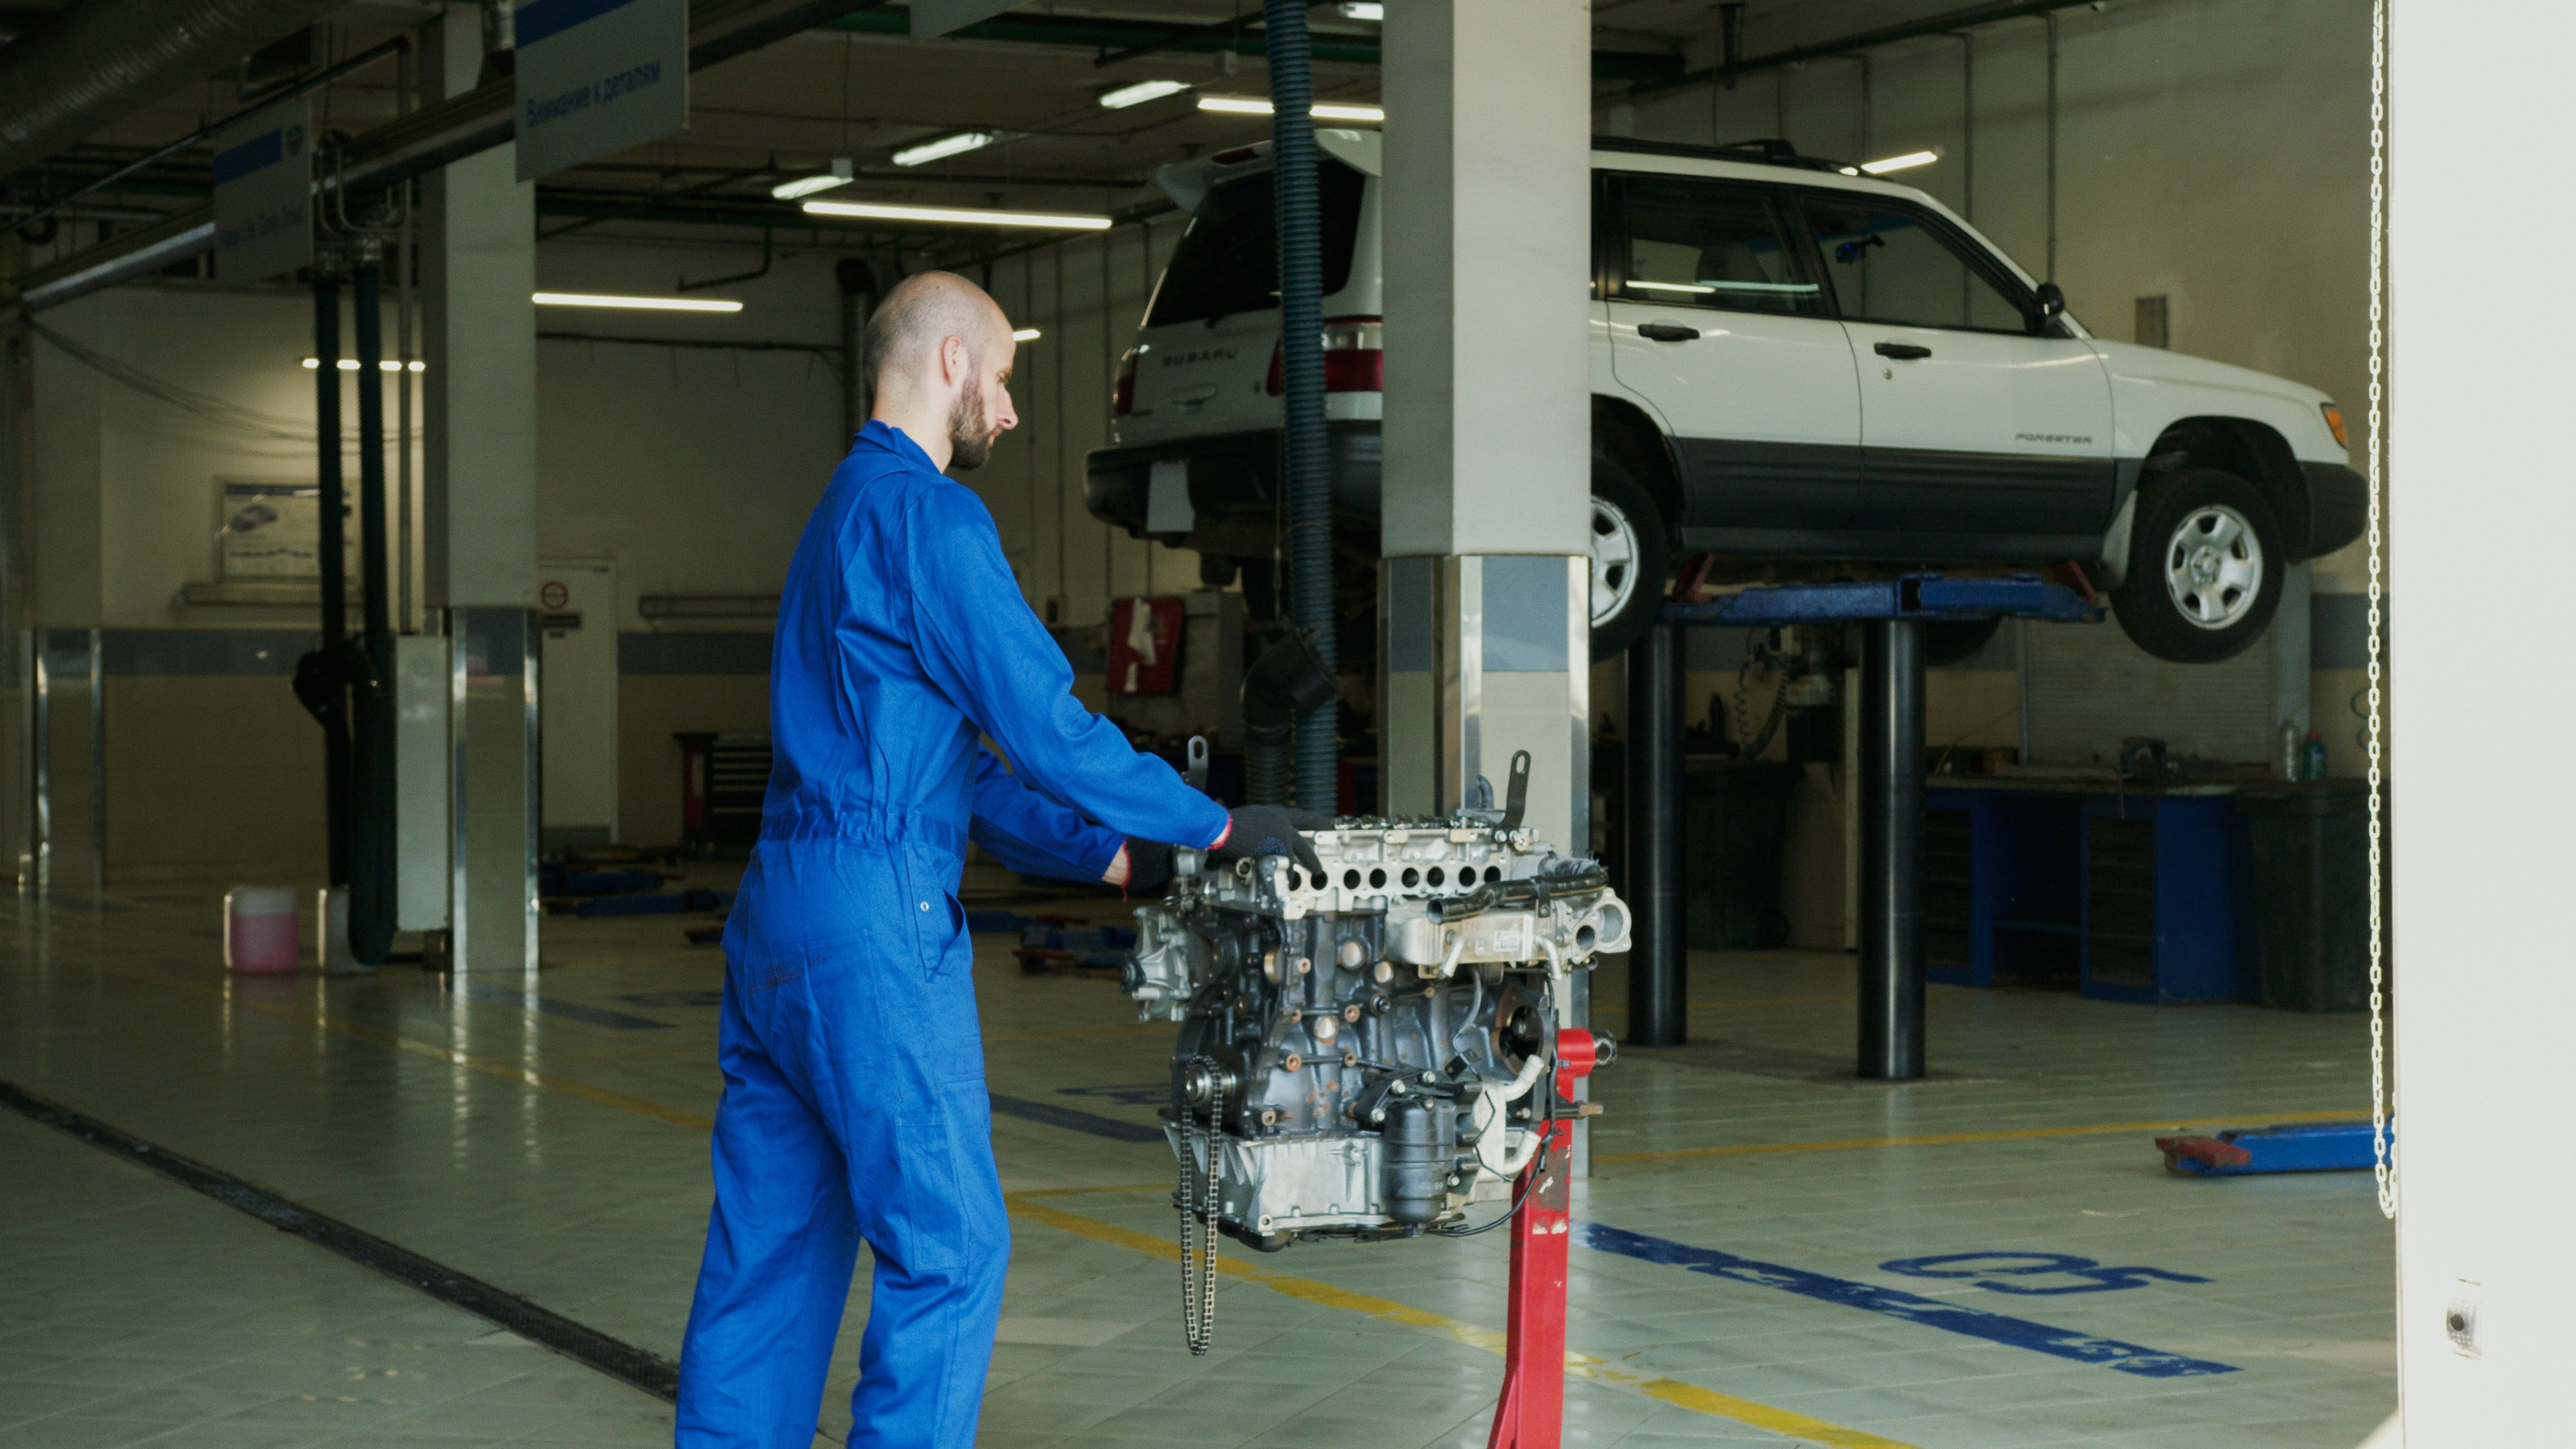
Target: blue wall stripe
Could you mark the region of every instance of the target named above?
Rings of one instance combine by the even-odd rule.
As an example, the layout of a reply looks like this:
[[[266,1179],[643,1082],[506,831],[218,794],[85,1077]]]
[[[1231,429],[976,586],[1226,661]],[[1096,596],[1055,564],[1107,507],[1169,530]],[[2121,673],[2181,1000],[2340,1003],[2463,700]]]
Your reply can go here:
[[[994,1094],[989,1094],[992,1112],[1121,1141],[1164,1144],[1168,1141],[1160,1129],[1045,1102]]]
[[[2239,1371],[2235,1366],[2176,1355],[1896,1290],[1751,1260],[1716,1250],[1697,1248],[1592,1222],[1577,1225],[1577,1241],[1590,1248],[1868,1311],[1956,1333],[2152,1378],[2212,1375]]]

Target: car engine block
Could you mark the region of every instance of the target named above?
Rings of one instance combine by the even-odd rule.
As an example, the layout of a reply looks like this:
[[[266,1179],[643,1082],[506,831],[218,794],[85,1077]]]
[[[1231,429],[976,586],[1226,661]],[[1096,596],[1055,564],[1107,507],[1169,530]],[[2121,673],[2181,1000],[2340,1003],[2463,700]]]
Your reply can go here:
[[[1284,856],[1206,865],[1184,851],[1166,897],[1136,910],[1138,941],[1121,981],[1145,1019],[1178,1023],[1164,1127],[1179,1163],[1185,1240],[1193,1214],[1252,1246],[1273,1251],[1299,1239],[1402,1237],[1457,1229],[1472,1202],[1511,1201],[1513,1180],[1539,1148],[1546,1120],[1574,1113],[1553,1091],[1554,1047],[1570,974],[1629,946],[1630,915],[1596,862],[1559,856],[1509,813],[1483,810],[1436,819],[1345,819],[1307,835],[1324,869],[1309,873]]]

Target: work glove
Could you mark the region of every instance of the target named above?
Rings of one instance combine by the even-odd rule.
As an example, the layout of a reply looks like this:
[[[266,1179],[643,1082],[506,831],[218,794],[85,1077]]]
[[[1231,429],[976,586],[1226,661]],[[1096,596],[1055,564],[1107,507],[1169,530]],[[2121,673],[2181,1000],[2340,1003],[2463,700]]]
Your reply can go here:
[[[1173,847],[1168,844],[1130,837],[1124,842],[1129,871],[1123,887],[1132,895],[1157,895],[1169,884],[1173,871]]]
[[[1330,819],[1316,813],[1269,805],[1248,805],[1231,809],[1229,829],[1221,842],[1210,850],[1210,858],[1218,860],[1284,855],[1310,873],[1321,876],[1321,863],[1300,831],[1328,828]]]

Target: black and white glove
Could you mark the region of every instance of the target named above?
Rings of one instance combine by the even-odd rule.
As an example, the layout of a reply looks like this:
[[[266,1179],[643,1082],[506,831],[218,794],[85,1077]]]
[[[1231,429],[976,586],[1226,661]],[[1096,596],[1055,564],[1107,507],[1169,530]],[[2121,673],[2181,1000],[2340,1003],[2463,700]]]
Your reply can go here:
[[[1129,867],[1123,885],[1130,894],[1146,895],[1159,894],[1169,883],[1173,873],[1174,847],[1164,843],[1129,837],[1126,842],[1124,853]]]
[[[1284,855],[1312,874],[1322,874],[1320,861],[1300,831],[1328,828],[1330,819],[1316,813],[1269,805],[1249,805],[1232,809],[1227,834],[1208,854],[1218,860]]]

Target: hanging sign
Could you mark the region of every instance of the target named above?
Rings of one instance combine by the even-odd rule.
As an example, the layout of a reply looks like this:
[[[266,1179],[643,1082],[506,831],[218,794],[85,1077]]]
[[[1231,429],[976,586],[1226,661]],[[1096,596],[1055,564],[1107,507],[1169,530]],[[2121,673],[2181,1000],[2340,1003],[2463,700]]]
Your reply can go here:
[[[309,103],[297,102],[274,109],[230,131],[217,142],[213,165],[218,276],[226,282],[257,282],[310,264],[313,254],[311,203],[312,173]]]
[[[688,116],[689,54],[687,0],[533,0],[516,8],[514,72],[518,179],[525,181],[656,140],[686,127]]]
[[[942,36],[992,18],[1013,7],[1014,0],[913,0],[910,9],[910,33],[915,39]]]

